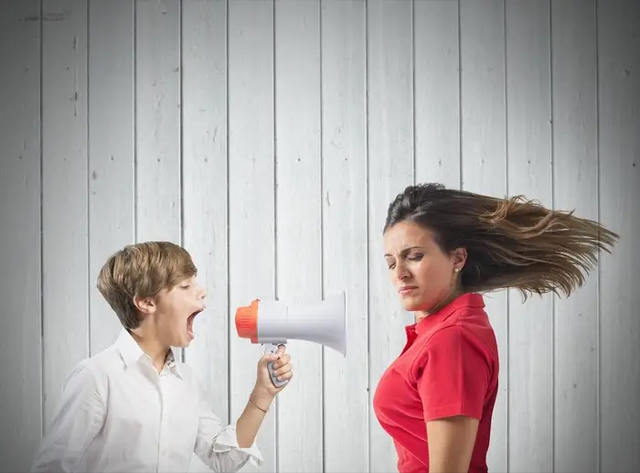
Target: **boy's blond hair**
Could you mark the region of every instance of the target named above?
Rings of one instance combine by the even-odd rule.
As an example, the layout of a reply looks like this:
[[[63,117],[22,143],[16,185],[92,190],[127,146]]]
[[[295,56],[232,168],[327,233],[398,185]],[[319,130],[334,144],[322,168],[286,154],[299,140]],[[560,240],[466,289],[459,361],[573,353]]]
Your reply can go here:
[[[151,241],[129,245],[110,256],[100,271],[97,280],[97,288],[113,310],[114,310],[123,326],[128,329],[136,329],[140,323],[140,318],[137,310],[133,302],[134,297],[142,298],[155,297],[164,289],[170,289],[181,281],[197,274],[197,270],[189,253],[183,248],[173,243],[164,241]]]

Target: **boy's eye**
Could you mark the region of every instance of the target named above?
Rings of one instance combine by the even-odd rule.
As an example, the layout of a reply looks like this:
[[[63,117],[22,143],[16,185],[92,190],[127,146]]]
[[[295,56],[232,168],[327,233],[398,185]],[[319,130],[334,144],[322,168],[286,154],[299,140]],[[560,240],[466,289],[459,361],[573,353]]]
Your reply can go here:
[[[187,289],[191,286],[187,284],[188,285],[183,285],[182,287],[183,289]]]

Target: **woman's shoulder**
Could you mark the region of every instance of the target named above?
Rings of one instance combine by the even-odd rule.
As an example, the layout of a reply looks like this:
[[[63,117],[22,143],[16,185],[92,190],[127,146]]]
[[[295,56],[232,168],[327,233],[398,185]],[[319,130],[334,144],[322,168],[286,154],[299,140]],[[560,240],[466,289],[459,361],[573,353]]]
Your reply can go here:
[[[491,325],[475,318],[462,316],[450,319],[436,327],[424,338],[420,355],[416,361],[420,363],[428,362],[429,358],[461,354],[465,358],[476,357],[482,358],[491,364],[497,361],[499,356],[496,335]]]

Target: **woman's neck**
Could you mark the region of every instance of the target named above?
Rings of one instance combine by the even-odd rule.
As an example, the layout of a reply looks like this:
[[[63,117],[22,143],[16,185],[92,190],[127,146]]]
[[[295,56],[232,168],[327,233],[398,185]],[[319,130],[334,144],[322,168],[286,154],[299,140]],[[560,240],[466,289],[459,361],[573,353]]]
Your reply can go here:
[[[425,311],[418,311],[415,313],[416,323],[433,314],[439,312],[443,308],[447,306],[462,294],[462,290],[458,288],[454,288],[453,290],[449,292],[446,296],[429,309]]]

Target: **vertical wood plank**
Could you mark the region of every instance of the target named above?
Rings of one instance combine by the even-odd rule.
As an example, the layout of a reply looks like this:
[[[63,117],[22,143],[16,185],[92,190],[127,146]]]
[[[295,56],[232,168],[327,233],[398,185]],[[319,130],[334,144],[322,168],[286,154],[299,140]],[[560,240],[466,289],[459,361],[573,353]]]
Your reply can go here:
[[[180,3],[172,0],[136,0],[136,94],[136,237],[136,241],[163,240],[181,244],[181,180],[180,105]]]
[[[81,0],[47,0],[43,5],[44,22],[43,26],[42,75],[42,215],[43,325],[44,416],[46,429],[57,405],[65,377],[76,364],[89,355],[88,273],[88,199],[87,128],[87,3]]]
[[[412,48],[412,3],[372,0],[367,3],[368,91],[368,149],[369,295],[369,332],[371,347],[369,351],[369,368],[371,397],[374,393],[380,377],[386,368],[399,354],[406,341],[404,326],[413,322],[410,315],[402,309],[389,281],[383,257],[382,232],[388,206],[395,196],[414,181],[413,92],[413,68],[412,55],[408,53]],[[382,430],[371,407],[370,440],[370,471],[375,472],[397,471],[397,456],[390,437]]]
[[[207,311],[194,321],[196,338],[186,352],[186,360],[203,378],[203,384],[217,415],[228,420],[228,339],[227,218],[226,67],[226,0],[205,1],[187,0],[183,2],[182,23],[183,27],[183,99],[184,127],[183,144],[184,190],[184,244],[198,266],[198,279],[208,290]]]
[[[560,209],[575,209],[577,216],[598,220],[597,166],[596,41],[594,1],[573,0],[551,3],[551,11],[553,126],[553,179],[554,207]],[[598,283],[596,272],[586,280],[584,286],[569,298],[555,298],[554,377],[555,390],[554,427],[554,467],[556,472],[573,473],[588,473],[597,471],[598,429],[598,384],[597,363]]]
[[[369,471],[369,407],[367,363],[368,354],[367,268],[367,216],[363,209],[367,207],[366,184],[366,120],[365,111],[366,91],[365,4],[357,0],[349,0],[338,2],[323,2],[321,15],[322,61],[322,105],[323,253],[323,282],[324,294],[329,297],[343,290],[347,292],[347,358],[327,348],[324,352],[324,471],[339,473]]]
[[[507,192],[505,72],[505,40],[503,0],[483,0],[460,3],[461,108],[462,189],[497,196],[505,196]],[[506,290],[485,295],[486,310],[496,334],[500,357],[499,392],[493,416],[491,441],[487,461],[489,470],[501,472],[508,471],[509,422],[508,417],[508,375],[509,371],[508,308]]]
[[[185,0],[182,4],[182,33],[183,155],[184,246],[191,254],[198,269],[198,280],[208,289],[207,310],[194,320],[195,339],[185,351],[185,361],[192,366],[200,379],[211,409],[225,422],[229,422],[229,359],[228,344],[229,330],[227,238],[228,229],[227,210],[227,96],[227,59],[226,0],[204,2],[199,0]],[[205,465],[194,455],[192,470],[207,471]]]
[[[322,181],[320,111],[320,1],[275,0],[275,111],[276,171],[276,241],[277,299],[295,303],[318,303],[322,297],[322,273],[321,185]],[[291,339],[288,348],[299,369],[295,381],[279,395],[278,414],[278,472],[312,472],[323,471],[323,432],[322,409],[308,409],[309,406],[322,406],[323,346]],[[305,416],[290,414],[294,412],[305,412]]]
[[[134,0],[114,2],[107,0],[90,0],[89,5],[89,113],[89,254],[90,261],[88,286],[90,306],[90,353],[96,354],[114,342],[123,325],[96,288],[97,275],[109,256],[122,247],[134,241],[134,71]]]
[[[598,1],[599,111],[600,220],[621,236],[613,255],[602,254],[600,280],[600,357],[601,460],[600,472],[637,472],[640,468],[640,412],[638,405],[638,392],[640,388],[640,329],[638,281],[640,277],[640,253],[637,248],[637,237],[640,230],[640,117],[640,3],[634,0]]]
[[[461,180],[460,157],[460,143],[459,16],[458,3],[447,0],[415,1],[414,21],[415,25],[414,51],[415,65],[415,166],[416,182],[439,182],[450,188],[459,188]]]
[[[549,208],[553,205],[551,162],[552,157],[551,140],[550,53],[549,2],[510,2],[506,1],[506,27],[508,182],[510,195],[523,194],[528,198],[536,199]],[[553,471],[553,296],[531,297],[524,304],[520,294],[512,289],[509,299],[509,440],[510,458],[509,469],[514,472]]]
[[[40,189],[40,2],[36,0],[13,0],[0,3],[0,61],[2,68],[0,95],[0,140],[2,144],[0,172],[0,266],[3,270],[0,287],[0,358],[6,361],[3,365],[0,387],[0,426],[0,472],[28,471],[41,435],[42,421],[42,380],[40,336],[41,332]]]
[[[238,1],[229,1],[228,107],[229,153],[229,197],[229,223],[230,317],[234,316],[236,307],[247,305],[254,299],[274,300],[275,294],[275,204],[274,129],[273,28],[274,14],[272,0]],[[248,396],[255,382],[257,362],[264,352],[260,345],[252,346],[248,340],[238,339],[233,322],[230,326],[230,409],[232,421],[237,418],[246,404]],[[277,401],[267,415],[258,434],[257,443],[264,457],[263,471],[276,472],[275,430]],[[251,464],[247,464],[241,471],[257,471]]]

